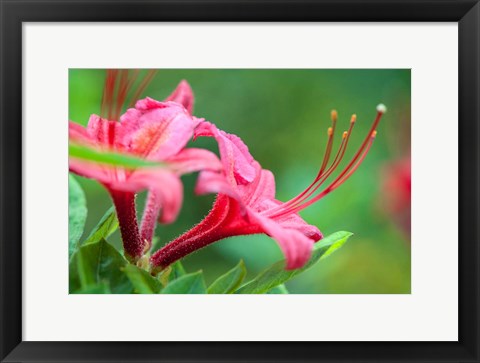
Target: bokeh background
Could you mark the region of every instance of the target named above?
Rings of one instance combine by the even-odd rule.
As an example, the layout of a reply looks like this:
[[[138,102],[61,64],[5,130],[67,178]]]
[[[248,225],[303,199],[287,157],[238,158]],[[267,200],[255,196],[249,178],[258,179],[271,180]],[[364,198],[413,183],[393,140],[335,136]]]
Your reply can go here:
[[[266,168],[275,172],[277,187],[277,199],[285,201],[295,196],[310,184],[318,171],[325,150],[327,129],[330,125],[330,110],[337,109],[339,117],[335,146],[339,146],[341,131],[348,128],[351,113],[357,114],[357,123],[342,166],[346,164],[363,140],[376,114],[375,107],[381,102],[387,105],[388,111],[379,127],[376,140],[364,163],[348,181],[335,191],[300,213],[306,221],[319,227],[325,236],[341,229],[355,233],[344,247],[306,272],[287,283],[290,293],[361,293],[411,293],[411,260],[409,227],[410,211],[410,170],[409,166],[410,144],[410,107],[411,85],[410,69],[346,70],[265,70],[161,69],[142,95],[161,100],[168,96],[182,79],[187,79],[195,94],[194,114],[215,123],[219,128],[238,135],[245,141],[254,157]],[[243,258],[251,277],[283,257],[275,241],[263,235],[228,238],[209,246],[185,258],[183,262],[187,271],[203,270],[208,284]],[[91,113],[99,114],[105,74],[104,70],[71,69],[69,73],[69,119],[86,126]],[[171,225],[156,227],[156,249],[182,233],[201,220],[209,212],[214,196],[194,196],[193,189],[197,174],[184,176],[185,200],[179,219]],[[92,229],[111,204],[108,193],[95,181],[77,177],[86,192],[88,211],[86,234]],[[200,147],[206,147],[217,152],[217,146],[213,140],[202,138],[191,144]],[[120,236],[118,230],[108,241],[120,247]],[[144,196],[138,198],[138,211],[143,210]]]

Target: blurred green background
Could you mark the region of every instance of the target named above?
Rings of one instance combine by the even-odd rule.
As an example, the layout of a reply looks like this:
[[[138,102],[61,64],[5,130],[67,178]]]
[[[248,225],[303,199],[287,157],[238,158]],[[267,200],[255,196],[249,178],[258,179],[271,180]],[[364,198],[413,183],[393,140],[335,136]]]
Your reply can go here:
[[[306,221],[317,226],[326,235],[339,230],[351,231],[355,234],[340,251],[289,282],[287,287],[291,293],[410,293],[411,279],[410,237],[394,220],[385,207],[386,196],[382,186],[386,166],[410,153],[410,95],[411,85],[410,70],[401,69],[361,70],[292,70],[267,70],[161,69],[143,94],[159,100],[168,96],[182,79],[186,79],[192,87],[195,95],[194,115],[209,120],[222,129],[240,136],[263,167],[275,172],[277,187],[277,199],[285,201],[300,193],[315,177],[324,154],[327,129],[330,125],[330,110],[337,109],[339,117],[335,146],[339,145],[341,131],[348,128],[351,113],[357,114],[357,122],[343,166],[360,145],[374,119],[376,105],[381,102],[387,105],[388,111],[379,127],[376,140],[364,163],[348,181],[335,191],[300,213]],[[243,258],[251,277],[283,257],[275,241],[263,235],[228,238],[184,258],[183,263],[189,273],[202,268],[208,284]],[[91,113],[99,114],[105,74],[103,70],[72,69],[69,73],[69,119],[85,126]],[[193,189],[197,174],[183,176],[185,190],[185,200],[179,219],[171,225],[157,227],[156,234],[159,238],[155,249],[168,242],[201,220],[211,207],[213,196],[194,196]],[[111,204],[108,194],[96,181],[78,177],[87,195],[88,216],[85,234],[91,230]],[[197,147],[207,147],[217,152],[214,140],[202,138],[192,143]],[[109,240],[119,247],[120,236],[118,231]],[[138,198],[138,211],[143,210],[144,194]]]

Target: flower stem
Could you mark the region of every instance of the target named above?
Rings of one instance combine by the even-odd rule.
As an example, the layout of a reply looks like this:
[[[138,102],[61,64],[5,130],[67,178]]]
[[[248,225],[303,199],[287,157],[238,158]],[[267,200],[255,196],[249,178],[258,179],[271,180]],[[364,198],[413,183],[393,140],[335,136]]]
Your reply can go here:
[[[151,269],[152,274],[155,274],[167,267],[171,264],[193,252],[222,239],[233,236],[261,233],[261,229],[255,224],[246,223],[243,219],[238,220],[235,216],[240,213],[240,207],[237,202],[225,195],[219,195],[216,200],[210,212],[201,222],[154,253],[150,259]]]
[[[142,240],[139,232],[136,213],[135,202],[135,194],[131,192],[126,192],[110,190],[111,195],[115,206],[119,223],[122,238],[125,256],[130,262],[134,263],[144,254],[146,242]]]
[[[160,206],[158,194],[154,191],[149,191],[143,215],[141,225],[141,236],[142,240],[146,242],[147,246],[146,247],[148,250],[151,246],[152,241],[160,209]]]
[[[229,207],[228,198],[217,198],[210,213],[198,224],[174,240],[170,242],[152,255],[150,261],[152,268],[152,273],[158,272],[167,267],[171,264],[192,252],[202,248],[216,241],[225,237],[222,231],[222,225],[229,212]]]

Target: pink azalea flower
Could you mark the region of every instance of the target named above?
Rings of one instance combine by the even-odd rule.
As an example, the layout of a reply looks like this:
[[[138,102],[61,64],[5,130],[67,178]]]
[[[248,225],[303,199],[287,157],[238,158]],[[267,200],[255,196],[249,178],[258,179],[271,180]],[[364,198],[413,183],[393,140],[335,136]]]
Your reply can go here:
[[[188,141],[192,138],[194,130],[201,121],[190,114],[193,104],[193,95],[187,82],[182,81],[165,103],[148,98],[136,102],[135,108],[130,108],[120,118],[120,122],[106,119],[96,115],[91,116],[86,128],[73,122],[69,123],[69,137],[71,142],[88,145],[98,150],[112,151],[162,163],[159,167],[131,169],[100,164],[73,158],[69,161],[70,171],[87,178],[95,179],[104,185],[112,196],[116,209],[121,231],[125,254],[132,261],[138,260],[150,247],[157,218],[164,223],[172,222],[177,216],[183,200],[183,188],[179,175],[205,169],[219,170],[222,166],[216,155],[206,150],[193,148],[185,148]],[[150,190],[140,231],[137,224],[135,204],[135,194],[143,190]],[[116,110],[110,106],[108,114],[118,114],[121,108],[117,101]],[[111,73],[106,80],[106,89],[111,86]],[[108,101],[113,103],[111,95],[106,91]],[[120,84],[117,89],[122,90],[122,76],[120,76]]]
[[[384,208],[393,219],[404,232],[408,236],[410,236],[411,228],[411,157],[407,156],[386,165],[383,171],[382,196],[381,203]]]
[[[196,189],[197,193],[219,193],[210,213],[197,225],[152,255],[150,262],[154,273],[192,252],[224,238],[234,236],[264,233],[275,239],[286,257],[286,269],[294,269],[302,267],[310,257],[314,243],[323,238],[322,234],[317,227],[308,224],[297,214],[304,208],[316,202],[334,190],[349,178],[362,162],[370,149],[376,135],[376,128],[386,108],[381,104],[377,108],[377,115],[367,136],[349,163],[325,189],[319,193],[317,191],[337,168],[344,155],[356,118],[352,116],[349,130],[343,133],[341,145],[331,165],[327,168],[331,153],[337,117],[336,112],[332,111],[332,126],[328,130],[328,138],[327,149],[320,170],[312,183],[299,195],[286,203],[275,199],[275,183],[273,174],[268,170],[262,168],[258,162],[251,156],[247,147],[239,137],[221,131],[213,124],[206,122],[201,123],[195,131],[195,136],[205,136],[214,137],[218,144],[224,171],[201,171]]]

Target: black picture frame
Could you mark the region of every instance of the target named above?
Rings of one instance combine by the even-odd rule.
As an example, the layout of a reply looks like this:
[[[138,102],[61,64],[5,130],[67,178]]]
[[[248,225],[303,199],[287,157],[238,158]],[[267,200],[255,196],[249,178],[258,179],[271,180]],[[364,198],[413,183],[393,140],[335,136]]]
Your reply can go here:
[[[134,362],[192,362],[221,361],[230,362],[376,361],[479,362],[479,292],[479,171],[480,38],[480,5],[477,0],[426,0],[412,1],[340,0],[332,1],[310,0],[261,0],[257,1],[239,0],[123,0],[119,1],[63,0],[0,0],[1,24],[0,105],[0,214],[0,357],[2,362],[90,362],[111,361]],[[42,342],[22,341],[22,22],[104,22],[155,21],[230,21],[234,22],[255,21],[289,21],[418,22],[458,22],[459,60],[459,313],[459,342]]]

